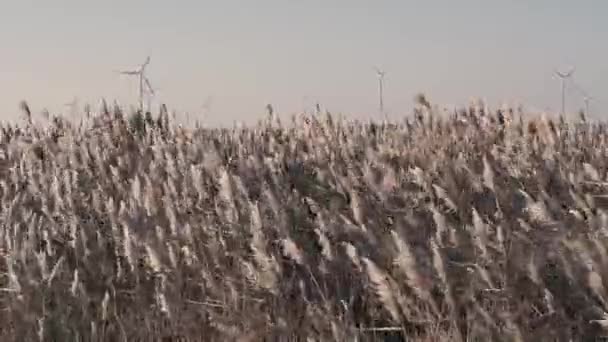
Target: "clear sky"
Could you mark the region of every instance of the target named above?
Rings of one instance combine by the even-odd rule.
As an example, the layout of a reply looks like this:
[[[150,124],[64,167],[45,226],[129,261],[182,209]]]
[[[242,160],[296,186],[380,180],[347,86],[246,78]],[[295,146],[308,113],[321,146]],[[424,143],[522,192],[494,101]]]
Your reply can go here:
[[[413,94],[424,91],[432,102],[447,105],[466,104],[471,96],[483,97],[495,104],[505,101],[520,101],[529,107],[559,109],[560,98],[559,83],[552,75],[553,67],[569,64],[576,65],[576,81],[594,96],[592,111],[597,114],[608,105],[608,0],[567,0],[493,1],[484,0],[436,1],[329,0],[185,1],[128,0],[116,1],[50,1],[6,0],[0,2],[0,113],[5,120],[16,117],[19,101],[27,98],[36,112],[47,106],[51,111],[65,110],[64,104],[76,99],[97,105],[101,97],[133,105],[137,98],[135,81],[112,72],[117,69],[133,68],[150,55],[149,78],[158,91],[158,99],[179,112],[201,113],[205,103],[209,104],[208,121],[213,124],[256,119],[263,113],[265,104],[271,102],[282,115],[289,115],[318,101],[331,111],[357,117],[377,116],[377,81],[371,66],[377,65],[386,70],[385,108],[395,117],[411,111]],[[582,106],[582,97],[572,91],[568,97],[571,109]]]

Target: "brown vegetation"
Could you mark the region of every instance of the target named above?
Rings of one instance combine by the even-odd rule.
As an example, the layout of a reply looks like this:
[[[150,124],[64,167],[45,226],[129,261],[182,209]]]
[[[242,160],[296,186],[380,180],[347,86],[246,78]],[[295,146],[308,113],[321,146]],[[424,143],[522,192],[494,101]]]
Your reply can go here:
[[[290,127],[268,121],[251,128],[188,131],[171,126],[165,109],[157,121],[140,115],[126,121],[118,109],[99,114],[112,119],[97,123],[95,127],[60,125],[58,120],[46,131],[34,127],[28,108],[28,123],[22,128],[3,126],[0,147],[0,341],[148,341],[157,340],[224,341],[299,340],[322,341],[384,340],[455,341],[590,341],[606,334],[608,296],[605,285],[608,280],[608,193],[605,125],[586,123],[534,123],[527,127],[527,119],[505,121],[500,115],[471,110],[447,119],[434,116],[426,98],[420,97],[415,123],[365,124],[324,115],[295,117]]]

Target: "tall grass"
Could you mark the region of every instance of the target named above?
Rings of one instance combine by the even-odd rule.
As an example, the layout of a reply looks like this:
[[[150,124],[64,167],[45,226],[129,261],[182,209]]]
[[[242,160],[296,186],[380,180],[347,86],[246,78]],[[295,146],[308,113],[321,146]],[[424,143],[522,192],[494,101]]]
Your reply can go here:
[[[75,126],[56,118],[48,127],[37,127],[26,104],[27,122],[19,127],[4,125],[0,141],[0,341],[152,341],[156,340],[223,341],[299,340],[328,341],[418,340],[423,341],[577,341],[597,339],[607,333],[608,231],[607,133],[604,124],[521,118],[514,112],[490,113],[476,106],[448,118],[435,114],[431,105],[422,97],[413,121],[380,124],[349,121],[324,114],[295,116],[289,126],[270,119],[250,128],[185,130],[171,123],[165,109],[156,117],[139,115],[127,117],[117,108],[92,115],[90,122]]]

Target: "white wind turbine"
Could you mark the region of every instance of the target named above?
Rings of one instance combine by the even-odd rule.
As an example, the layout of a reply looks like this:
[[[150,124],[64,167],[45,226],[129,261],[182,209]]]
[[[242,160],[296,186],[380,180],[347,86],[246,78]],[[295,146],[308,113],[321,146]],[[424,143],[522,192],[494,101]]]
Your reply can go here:
[[[148,96],[148,111],[150,104],[150,96],[153,96],[155,93],[148,78],[145,75],[146,68],[150,62],[150,57],[148,56],[145,61],[137,70],[123,71],[118,71],[119,74],[127,75],[132,76],[137,76],[139,83],[139,108],[143,113],[144,101],[144,95],[145,91],[144,86],[147,88]]]
[[[374,67],[374,71],[375,70],[378,77],[379,95],[379,111],[381,116],[384,116],[384,107],[383,96],[384,78],[386,74],[386,72],[382,70],[377,67]]]
[[[200,123],[201,122],[205,122],[211,109],[212,101],[213,100],[212,96],[207,96],[202,106],[201,107],[202,110],[200,115],[200,119],[195,119],[195,126],[198,127]],[[190,128],[190,113],[186,113],[186,123]]]
[[[589,102],[594,98],[576,82],[572,79],[572,83],[575,89],[582,95],[584,103],[585,109],[585,115],[589,115],[589,109],[590,111]]]
[[[76,117],[78,110],[78,98],[76,97],[74,97],[72,101],[64,104],[69,110],[69,114],[72,119]]]
[[[555,70],[555,74],[561,79],[561,114],[565,116],[566,98],[566,83],[567,79],[571,78],[572,74],[574,73],[575,69],[574,67],[570,67],[565,71]]]
[[[207,118],[211,110],[212,103],[213,101],[213,97],[211,96],[207,96],[201,108],[202,108],[202,118],[205,119]]]

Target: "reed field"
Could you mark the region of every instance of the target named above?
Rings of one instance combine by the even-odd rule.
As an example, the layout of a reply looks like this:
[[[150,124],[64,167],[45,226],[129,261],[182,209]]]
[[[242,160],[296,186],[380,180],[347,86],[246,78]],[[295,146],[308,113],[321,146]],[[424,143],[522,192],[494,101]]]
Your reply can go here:
[[[393,122],[356,121],[321,112],[278,119],[276,115],[263,116],[256,126],[228,128],[183,128],[172,122],[165,107],[159,113],[133,114],[105,106],[78,124],[54,117],[42,126],[24,103],[24,122],[0,126],[0,341],[526,341],[601,341],[608,332],[608,126],[581,118],[544,117],[510,109],[499,111],[473,105],[447,116],[439,114],[422,96],[414,107],[414,114]]]

